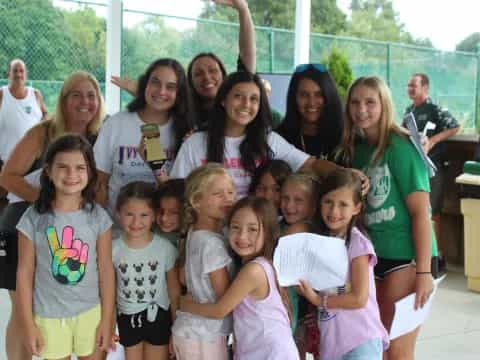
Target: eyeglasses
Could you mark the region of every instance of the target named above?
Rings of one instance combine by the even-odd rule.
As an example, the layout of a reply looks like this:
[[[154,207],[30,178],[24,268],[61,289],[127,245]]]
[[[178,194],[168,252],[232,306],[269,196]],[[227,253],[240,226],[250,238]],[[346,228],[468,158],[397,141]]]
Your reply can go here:
[[[294,72],[297,73],[301,73],[307,71],[308,69],[313,67],[316,70],[323,73],[328,71],[326,66],[322,64],[308,63],[310,64],[301,64],[297,66],[296,67]]]

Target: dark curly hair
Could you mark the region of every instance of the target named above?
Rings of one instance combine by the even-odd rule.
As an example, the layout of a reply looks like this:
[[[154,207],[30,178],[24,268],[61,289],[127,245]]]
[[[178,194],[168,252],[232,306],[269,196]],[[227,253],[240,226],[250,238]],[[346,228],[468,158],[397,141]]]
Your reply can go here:
[[[90,211],[93,210],[95,202],[96,183],[97,177],[96,166],[92,148],[90,144],[86,138],[77,134],[67,134],[57,138],[54,142],[49,145],[46,152],[44,165],[40,179],[40,191],[38,199],[34,203],[34,207],[38,213],[42,214],[53,211],[52,203],[55,199],[56,191],[54,184],[51,180],[48,173],[54,162],[55,158],[58,153],[80,151],[84,158],[87,165],[88,179],[87,186],[81,191],[82,199],[81,207]]]
[[[234,86],[240,83],[254,83],[258,88],[260,92],[260,100],[258,113],[252,121],[246,126],[245,133],[245,137],[240,145],[241,162],[244,169],[253,175],[258,166],[269,160],[274,156],[268,144],[267,137],[271,127],[271,113],[268,101],[262,82],[258,76],[249,72],[241,71],[232,73],[225,78],[216,96],[214,106],[210,114],[207,133],[207,161],[212,162],[217,162],[223,164],[224,159],[225,141],[225,137],[227,118],[223,104],[227,96]]]
[[[159,67],[168,67],[173,70],[177,78],[177,90],[175,103],[169,113],[173,118],[173,128],[175,136],[175,153],[177,152],[186,134],[193,128],[192,111],[192,105],[190,92],[185,72],[181,64],[174,59],[168,58],[160,58],[151,63],[143,74],[138,78],[138,87],[135,98],[127,105],[128,112],[137,112],[143,110],[146,106],[145,91],[152,73]]]

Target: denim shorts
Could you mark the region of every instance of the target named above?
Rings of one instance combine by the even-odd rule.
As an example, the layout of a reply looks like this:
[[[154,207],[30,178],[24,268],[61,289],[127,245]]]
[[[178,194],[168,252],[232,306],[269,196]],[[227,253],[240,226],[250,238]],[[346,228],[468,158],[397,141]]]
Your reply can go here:
[[[381,360],[383,353],[383,344],[382,339],[378,338],[377,339],[373,339],[365,342],[342,356],[340,360]]]

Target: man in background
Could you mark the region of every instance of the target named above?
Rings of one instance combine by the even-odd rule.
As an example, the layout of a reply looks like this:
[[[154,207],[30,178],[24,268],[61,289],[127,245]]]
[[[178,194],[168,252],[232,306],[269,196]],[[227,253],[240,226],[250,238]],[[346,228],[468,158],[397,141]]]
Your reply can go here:
[[[408,95],[413,103],[406,109],[406,113],[413,112],[419,132],[423,132],[428,122],[434,124],[427,130],[423,145],[425,152],[429,156],[436,166],[438,170],[435,176],[430,179],[431,192],[430,197],[435,234],[438,242],[440,234],[440,214],[442,209],[443,193],[443,187],[445,171],[445,161],[444,156],[445,146],[444,141],[453,136],[459,131],[460,127],[456,119],[451,115],[447,109],[433,103],[429,95],[429,79],[427,75],[423,73],[414,73],[408,83]],[[439,263],[441,270],[445,263],[439,252],[440,259]]]

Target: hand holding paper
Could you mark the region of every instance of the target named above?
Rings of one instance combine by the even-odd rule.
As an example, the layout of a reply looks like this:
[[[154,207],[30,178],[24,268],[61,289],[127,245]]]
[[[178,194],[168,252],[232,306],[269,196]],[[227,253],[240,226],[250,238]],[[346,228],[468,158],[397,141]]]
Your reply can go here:
[[[347,279],[348,267],[348,258],[347,251],[344,240],[336,238],[323,236],[311,233],[300,233],[281,237],[274,255],[274,266],[277,272],[278,279],[280,286],[288,286],[300,284],[300,280],[305,280],[316,290],[321,290],[344,285]]]
[[[423,307],[419,308],[415,311],[415,302],[416,294],[414,293],[407,296],[399,300],[395,304],[395,312],[390,332],[390,339],[392,340],[414,330],[424,322],[430,310],[436,292],[439,284],[443,281],[446,275],[441,277],[441,278],[434,280],[434,290],[428,298]]]

